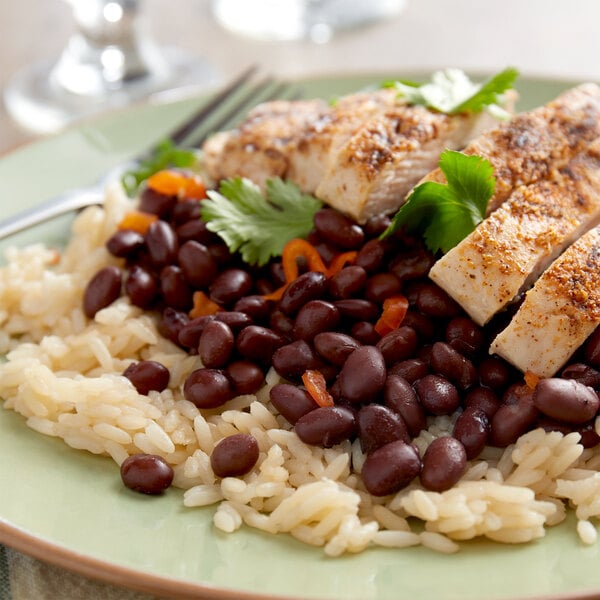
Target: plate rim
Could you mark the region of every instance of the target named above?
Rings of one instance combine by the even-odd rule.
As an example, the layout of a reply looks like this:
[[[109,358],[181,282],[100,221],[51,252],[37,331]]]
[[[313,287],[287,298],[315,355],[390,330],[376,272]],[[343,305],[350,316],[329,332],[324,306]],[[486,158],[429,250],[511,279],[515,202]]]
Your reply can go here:
[[[185,600],[193,598],[212,598],[220,600],[295,600],[298,596],[246,591],[238,589],[212,585],[204,581],[200,582],[160,575],[101,559],[72,549],[10,523],[0,515],[0,543],[8,547],[40,561],[69,571],[76,574],[113,585],[152,594],[162,594],[172,598]],[[215,86],[196,85],[183,88],[177,97],[169,96],[162,100],[152,98],[88,117],[71,125],[63,130],[40,138],[25,141],[0,152],[0,162],[16,153],[25,152],[33,147],[44,144],[52,144],[55,140],[85,128],[102,128],[113,120],[146,107],[172,106],[180,103],[201,100],[215,92]],[[334,78],[338,81],[357,79],[376,79],[389,76],[391,69],[340,72],[326,72],[296,74],[281,79],[297,84],[304,82],[325,82]],[[543,83],[569,86],[583,83],[584,79],[572,77],[520,72],[519,77],[529,84]],[[600,582],[596,591],[572,592],[557,595],[527,596],[527,600],[592,600],[600,598]],[[440,69],[435,67],[400,69],[394,71],[410,77],[424,76]],[[485,69],[465,69],[471,77],[485,77],[490,75],[490,71]]]

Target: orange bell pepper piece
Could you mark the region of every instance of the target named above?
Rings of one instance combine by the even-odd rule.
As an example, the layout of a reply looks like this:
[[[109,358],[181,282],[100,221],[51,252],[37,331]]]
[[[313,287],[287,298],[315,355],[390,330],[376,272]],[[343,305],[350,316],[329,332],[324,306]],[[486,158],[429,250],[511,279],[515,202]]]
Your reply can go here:
[[[182,172],[175,170],[167,169],[159,171],[148,178],[147,182],[147,186],[160,193],[185,199],[201,199],[206,198],[206,188],[201,178],[194,174]]]
[[[334,402],[333,398],[327,390],[325,378],[321,372],[317,370],[306,370],[302,376],[302,380],[308,392],[315,401],[320,407],[333,406]]]
[[[381,315],[374,327],[376,332],[383,336],[399,327],[405,317],[408,307],[408,300],[403,295],[395,295],[384,300],[383,305],[383,310]]]

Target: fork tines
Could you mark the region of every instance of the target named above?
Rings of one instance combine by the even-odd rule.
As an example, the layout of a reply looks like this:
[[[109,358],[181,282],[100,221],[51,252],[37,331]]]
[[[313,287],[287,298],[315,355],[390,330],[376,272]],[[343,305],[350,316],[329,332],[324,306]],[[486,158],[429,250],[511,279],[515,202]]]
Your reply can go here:
[[[213,97],[175,131],[171,134],[169,139],[176,145],[185,145],[189,147],[199,147],[209,135],[215,132],[232,127],[242,119],[253,106],[261,102],[282,98],[298,97],[298,93],[293,90],[291,85],[285,82],[277,82],[271,77],[265,77],[256,82],[250,81],[257,71],[257,66],[251,66]]]

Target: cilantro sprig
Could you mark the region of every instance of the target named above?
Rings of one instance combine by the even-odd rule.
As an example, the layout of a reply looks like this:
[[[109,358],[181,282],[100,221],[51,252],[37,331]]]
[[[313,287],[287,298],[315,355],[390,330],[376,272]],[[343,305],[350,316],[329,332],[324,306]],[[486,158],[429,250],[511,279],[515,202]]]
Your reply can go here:
[[[413,189],[406,202],[397,212],[388,228],[380,237],[385,238],[401,228],[408,233],[422,233],[427,247],[434,253],[440,250],[447,252],[456,245],[473,230],[485,217],[488,203],[495,191],[495,181],[493,168],[489,161],[479,155],[468,156],[459,152],[446,150],[441,155],[439,165],[447,180],[446,184],[431,181],[422,183]]]
[[[308,194],[303,194],[295,184],[277,178],[266,180],[266,198],[262,193],[259,187],[248,179],[238,177],[222,181],[218,191],[208,191],[209,198],[202,202],[202,218],[207,224],[207,228],[217,234],[225,241],[231,252],[240,251],[243,260],[249,264],[264,265],[271,257],[280,255],[286,243],[295,237],[306,237],[312,228],[314,214],[323,205],[320,201]]]
[[[516,68],[507,68],[480,84],[474,83],[461,69],[449,69],[437,72],[432,75],[431,81],[423,84],[400,80],[384,82],[383,87],[393,87],[407,103],[421,105],[446,114],[475,113],[487,110],[499,118],[505,118],[510,115],[501,107],[503,93],[513,87],[519,73]]]
[[[192,150],[184,149],[176,146],[169,140],[165,140],[158,145],[155,152],[149,157],[141,162],[137,168],[125,172],[122,176],[122,183],[125,190],[130,197],[134,196],[143,182],[151,176],[161,170],[171,167],[185,168],[194,166],[198,159],[196,153]]]

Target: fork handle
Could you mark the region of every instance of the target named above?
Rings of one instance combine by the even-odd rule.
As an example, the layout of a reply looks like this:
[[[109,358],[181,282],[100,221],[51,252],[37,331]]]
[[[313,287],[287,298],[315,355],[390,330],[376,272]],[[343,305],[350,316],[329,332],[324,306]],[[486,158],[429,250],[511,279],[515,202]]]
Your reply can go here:
[[[88,206],[102,203],[102,194],[100,190],[84,189],[79,190],[74,190],[58,197],[46,201],[0,222],[0,240],[33,226],[40,224],[51,219]]]

